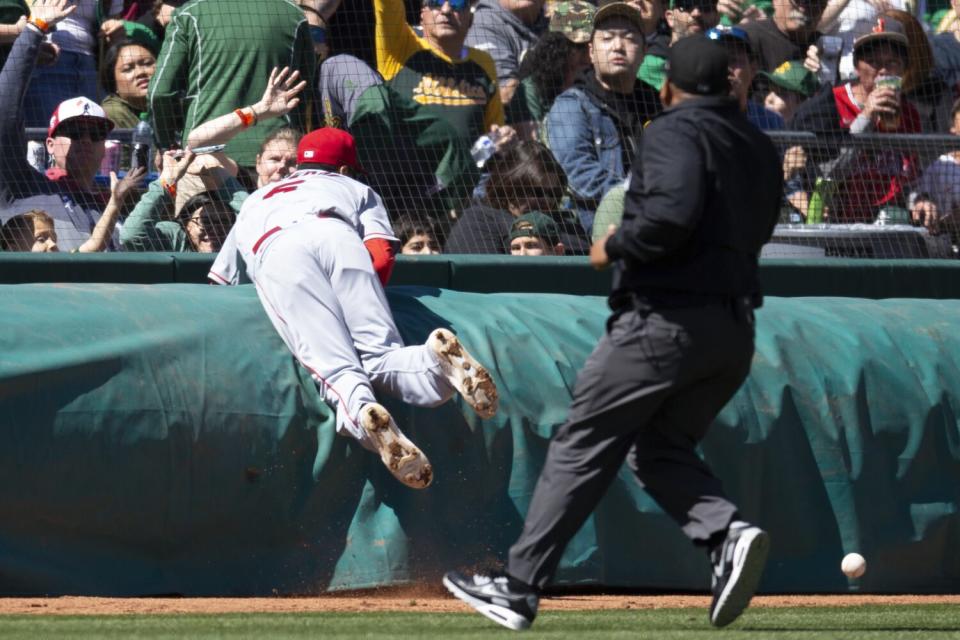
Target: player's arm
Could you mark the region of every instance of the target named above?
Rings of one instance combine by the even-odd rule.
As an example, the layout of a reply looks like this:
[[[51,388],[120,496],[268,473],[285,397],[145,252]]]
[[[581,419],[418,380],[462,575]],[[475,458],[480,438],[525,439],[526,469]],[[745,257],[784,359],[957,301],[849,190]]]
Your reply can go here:
[[[390,278],[396,259],[396,242],[382,237],[369,237],[364,240],[364,244],[370,254],[374,269],[382,285],[386,286]]]
[[[373,189],[368,189],[358,208],[360,224],[363,231],[363,241],[365,246],[370,254],[374,269],[383,285],[387,285],[395,263],[399,241],[396,237],[389,222],[389,217],[380,197]]]

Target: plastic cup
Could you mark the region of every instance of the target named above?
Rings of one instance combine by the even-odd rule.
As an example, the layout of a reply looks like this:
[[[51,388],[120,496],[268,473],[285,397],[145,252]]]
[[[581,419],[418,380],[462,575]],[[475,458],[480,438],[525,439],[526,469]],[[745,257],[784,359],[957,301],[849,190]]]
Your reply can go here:
[[[878,75],[875,80],[875,88],[893,88],[896,94],[895,98],[898,104],[898,108],[895,114],[885,114],[881,117],[881,121],[885,129],[894,129],[899,128],[901,120],[899,105],[902,85],[902,77],[894,75]]]

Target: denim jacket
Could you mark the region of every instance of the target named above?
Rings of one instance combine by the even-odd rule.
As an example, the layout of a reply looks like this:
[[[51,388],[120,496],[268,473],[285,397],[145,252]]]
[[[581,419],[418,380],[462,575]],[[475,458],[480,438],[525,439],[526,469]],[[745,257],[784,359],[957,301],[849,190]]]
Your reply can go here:
[[[625,176],[620,138],[613,118],[590,99],[584,91],[577,87],[572,87],[559,95],[548,113],[544,123],[546,142],[567,175],[572,207],[576,209],[586,230],[590,231],[595,210],[602,196],[612,187],[621,182]]]
[[[576,84],[559,95],[554,102],[544,122],[543,137],[567,175],[571,209],[576,209],[586,231],[590,233],[596,208],[607,191],[624,180],[629,168],[626,164],[633,155],[644,123],[660,111],[661,105],[657,93],[639,81],[631,95],[614,94],[603,89],[593,77],[592,70],[585,73]]]

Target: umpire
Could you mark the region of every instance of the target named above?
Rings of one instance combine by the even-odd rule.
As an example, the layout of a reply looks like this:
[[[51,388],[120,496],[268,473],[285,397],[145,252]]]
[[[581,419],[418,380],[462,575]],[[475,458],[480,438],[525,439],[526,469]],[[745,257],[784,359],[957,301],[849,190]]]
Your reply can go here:
[[[688,539],[708,552],[713,568],[713,595],[709,621],[719,627],[733,622],[748,605],[762,574],[770,541],[765,531],[741,520],[736,507],[724,494],[721,483],[694,450],[717,414],[747,377],[754,349],[754,310],[761,302],[757,272],[759,251],[772,234],[779,212],[782,184],[779,158],[770,140],[743,117],[735,101],[729,97],[728,58],[723,47],[698,35],[681,39],[669,50],[668,79],[660,94],[666,110],[649,124],[642,137],[626,197],[622,224],[593,245],[590,262],[597,268],[616,265],[607,331],[579,374],[568,419],[554,436],[528,512],[522,536],[510,550],[507,574],[466,576],[452,571],[443,579],[450,592],[509,629],[527,629],[536,615],[539,592],[551,579],[567,544],[603,496],[625,459],[649,494],[681,526]]]

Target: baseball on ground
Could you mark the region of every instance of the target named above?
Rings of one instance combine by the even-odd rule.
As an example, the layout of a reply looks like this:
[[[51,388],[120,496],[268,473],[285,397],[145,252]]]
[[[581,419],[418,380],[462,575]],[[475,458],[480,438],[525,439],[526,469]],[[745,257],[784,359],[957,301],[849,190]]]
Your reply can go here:
[[[866,562],[863,556],[858,553],[848,553],[843,559],[841,565],[841,569],[844,574],[851,578],[859,578],[866,572]]]

